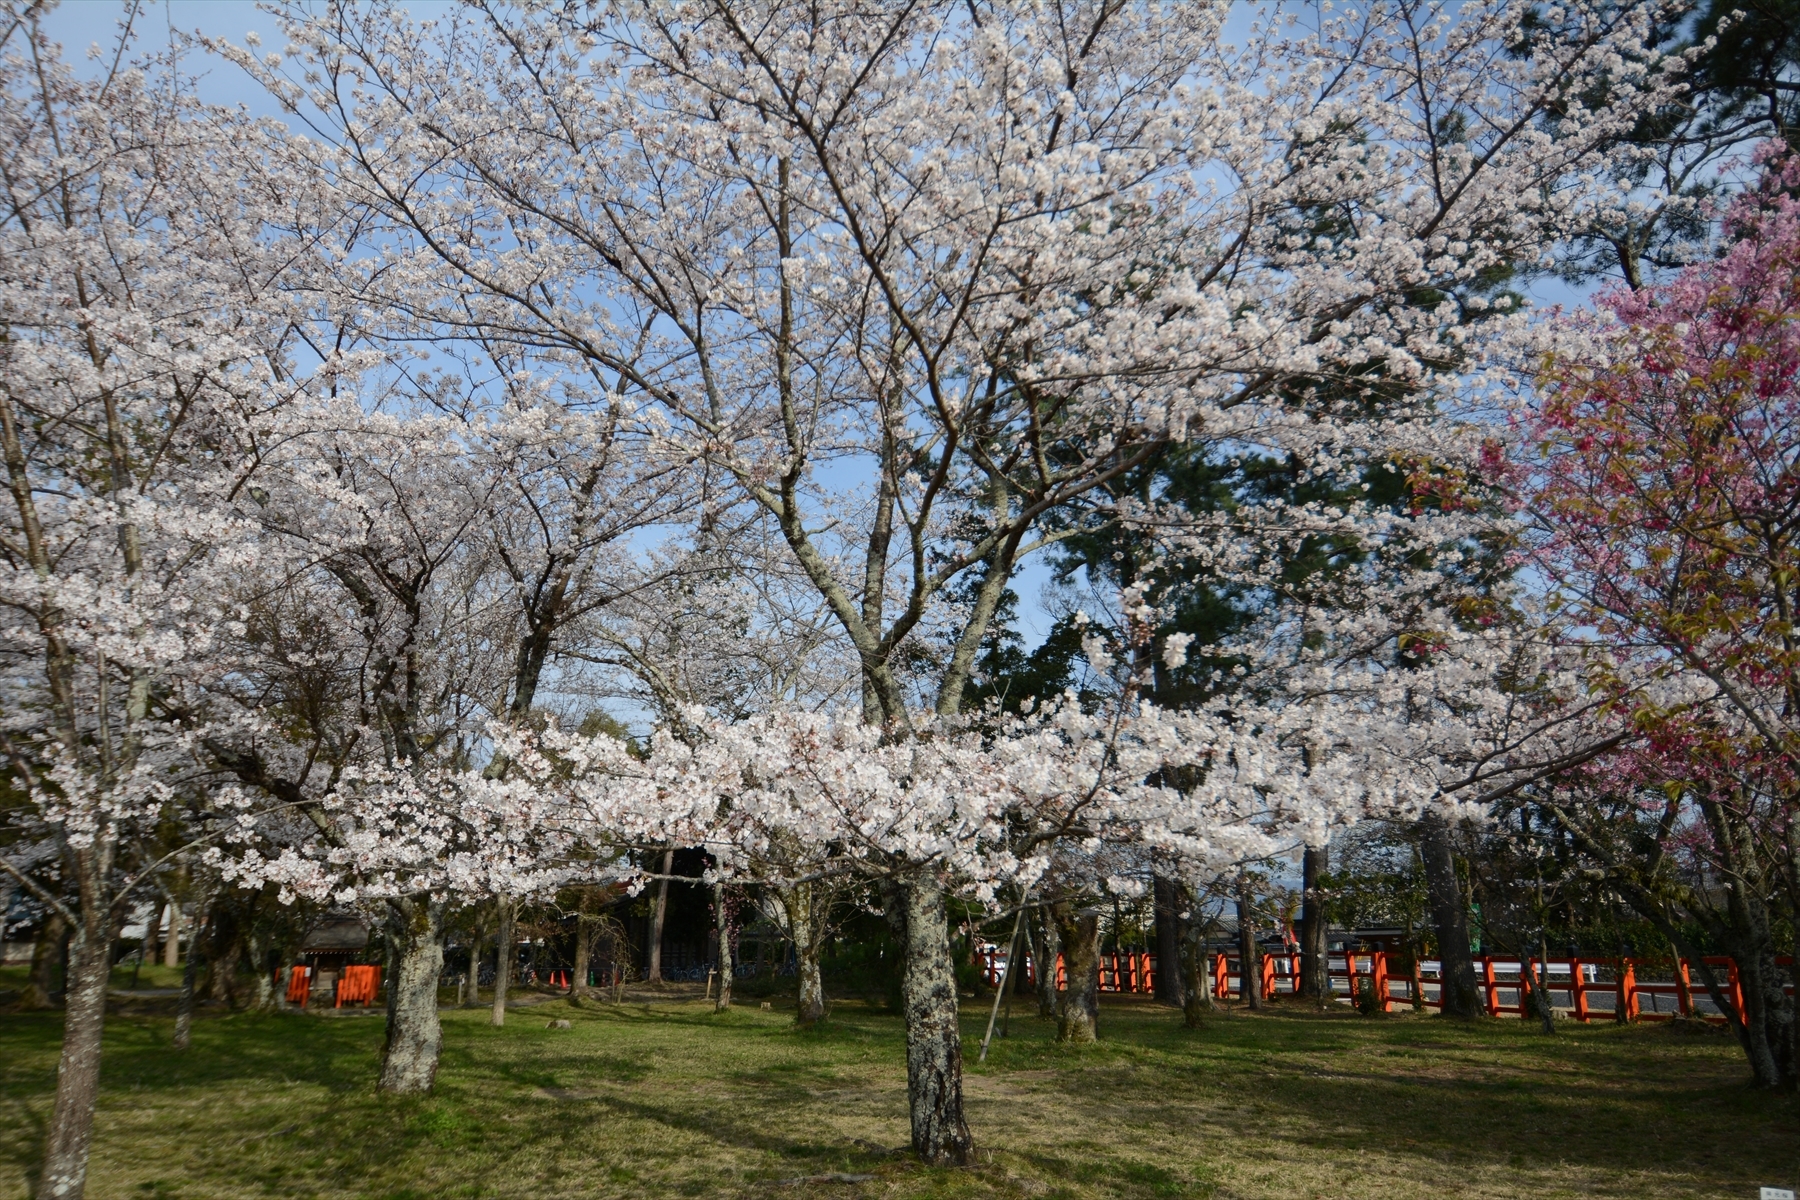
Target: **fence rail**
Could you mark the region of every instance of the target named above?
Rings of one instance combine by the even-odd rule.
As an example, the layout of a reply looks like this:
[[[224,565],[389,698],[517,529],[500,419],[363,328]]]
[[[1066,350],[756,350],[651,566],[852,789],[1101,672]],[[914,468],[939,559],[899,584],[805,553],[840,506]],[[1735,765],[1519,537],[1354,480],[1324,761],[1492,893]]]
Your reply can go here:
[[[1669,1020],[1681,1015],[1724,1024],[1727,1019],[1688,961],[1572,957],[1541,960],[1551,1006],[1578,1021],[1610,1020]],[[1441,962],[1421,959],[1395,974],[1399,962],[1385,952],[1337,952],[1327,955],[1330,989],[1337,1000],[1352,1004],[1367,990],[1384,1012],[1415,1005],[1427,1009],[1441,1008]],[[1511,956],[1475,956],[1478,994],[1488,1016],[1528,1016],[1540,959]],[[1108,993],[1153,994],[1157,957],[1149,953],[1101,954],[1099,959],[1099,991]],[[1260,956],[1261,995],[1267,998],[1298,993],[1301,955],[1280,951]],[[1213,996],[1223,1000],[1242,999],[1240,959],[1236,953],[1214,952],[1210,956]],[[1714,972],[1728,1003],[1742,1012],[1743,994],[1736,961],[1722,955],[1701,960]],[[999,987],[1008,956],[997,947],[984,947],[975,954],[987,986]],[[1028,953],[1021,961],[1024,982],[1036,985],[1035,965]],[[1056,986],[1066,988],[1066,966],[1060,953],[1056,961]],[[1668,980],[1644,978],[1651,973],[1671,975]]]

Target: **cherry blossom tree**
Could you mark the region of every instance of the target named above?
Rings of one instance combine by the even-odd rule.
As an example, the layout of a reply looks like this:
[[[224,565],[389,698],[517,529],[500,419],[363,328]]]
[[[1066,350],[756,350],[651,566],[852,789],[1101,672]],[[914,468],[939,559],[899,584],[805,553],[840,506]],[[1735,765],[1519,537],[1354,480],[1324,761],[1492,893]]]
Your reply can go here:
[[[1727,247],[1719,259],[1687,268],[1665,286],[1605,294],[1600,316],[1569,318],[1567,347],[1551,362],[1529,432],[1533,456],[1520,466],[1538,562],[1584,659],[1587,686],[1613,703],[1616,721],[1644,732],[1606,787],[1592,778],[1571,780],[1548,809],[1629,884],[1628,899],[1670,929],[1681,914],[1701,921],[1735,956],[1744,984],[1743,1012],[1725,1003],[1760,1085],[1793,1086],[1795,1017],[1775,960],[1774,925],[1800,911],[1800,876],[1796,876],[1795,801],[1800,765],[1800,648],[1795,641],[1795,496],[1800,493],[1800,209],[1800,165],[1771,148],[1764,154],[1762,183],[1733,200],[1721,214]],[[1656,861],[1687,866],[1672,883],[1640,854],[1620,854],[1594,818],[1616,806],[1576,803],[1594,793],[1639,809]],[[1716,889],[1727,898],[1718,908],[1707,897]]]
[[[638,5],[514,11],[479,5],[423,26],[383,9],[288,9],[283,56],[222,47],[286,107],[295,134],[273,144],[296,175],[329,179],[379,244],[355,275],[356,302],[445,335],[532,347],[637,405],[648,428],[734,483],[740,502],[765,512],[859,659],[865,720],[896,744],[914,738],[922,712],[959,714],[977,651],[1018,564],[1052,536],[1045,516],[1157,456],[1173,440],[1280,440],[1312,459],[1340,443],[1338,414],[1295,411],[1292,401],[1325,384],[1351,398],[1374,369],[1404,381],[1455,368],[1467,346],[1462,303],[1486,270],[1540,255],[1596,201],[1609,145],[1667,84],[1639,53],[1651,11],[1635,5],[1569,4],[1551,36],[1521,37],[1530,6],[1396,4],[1298,19],[1276,10],[1234,42],[1223,3],[1157,6],[1058,5]],[[940,862],[932,859],[903,890],[911,958],[908,1013],[915,1148],[928,1161],[968,1161]],[[932,666],[918,651],[921,631],[942,629],[951,650]]]
[[[73,1200],[83,1194],[94,1116],[112,946],[120,924],[179,856],[270,805],[266,798],[242,808],[208,788],[202,743],[214,727],[202,699],[232,668],[247,613],[236,602],[233,582],[261,559],[256,529],[232,508],[263,432],[280,421],[298,386],[280,367],[280,309],[259,225],[203,112],[186,95],[166,63],[133,61],[128,27],[86,78],[69,70],[39,25],[40,5],[0,5],[0,124],[4,124],[4,211],[0,215],[0,442],[9,493],[0,522],[0,650],[7,663],[1,746],[18,796],[0,867],[72,928],[63,1046],[38,1195]]]
[[[242,588],[253,616],[247,633],[255,658],[214,695],[239,715],[235,726],[208,739],[206,750],[251,793],[280,797],[305,819],[251,828],[220,866],[234,880],[276,883],[294,894],[384,908],[396,966],[381,1087],[402,1093],[430,1090],[441,1042],[436,1003],[445,911],[452,898],[515,900],[609,871],[606,856],[578,855],[552,794],[511,776],[510,738],[544,718],[539,705],[554,686],[546,674],[568,625],[645,582],[619,540],[666,516],[680,489],[651,456],[612,456],[617,423],[607,414],[534,403],[516,389],[491,409],[449,405],[440,386],[429,403],[388,393],[344,395],[296,409],[282,439],[263,453],[246,494],[269,547],[269,570]],[[504,985],[497,987],[496,1020],[503,1020]]]

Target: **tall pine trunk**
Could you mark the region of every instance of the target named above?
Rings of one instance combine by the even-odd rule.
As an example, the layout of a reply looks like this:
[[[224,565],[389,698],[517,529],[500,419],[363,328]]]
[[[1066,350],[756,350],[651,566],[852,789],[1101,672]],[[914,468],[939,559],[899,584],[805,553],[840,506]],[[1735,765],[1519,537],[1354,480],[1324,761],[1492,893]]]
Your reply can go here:
[[[1449,824],[1440,813],[1430,812],[1419,819],[1420,849],[1440,959],[1442,1014],[1471,1021],[1482,1015],[1483,1010],[1473,968],[1468,927],[1468,911],[1452,853]]]
[[[659,882],[659,888],[653,911],[647,949],[648,965],[645,981],[653,983],[663,983],[662,966],[662,947],[670,884],[668,876],[672,873],[673,849],[664,852],[660,873],[663,877]]]
[[[1061,947],[1054,921],[1048,906],[1040,904],[1035,911],[1031,926],[1033,938],[1032,950],[1039,1018],[1056,1019],[1058,1005],[1057,962]]]
[[[1236,897],[1239,937],[1240,971],[1239,997],[1252,1011],[1263,1008],[1261,960],[1260,947],[1256,939],[1253,909],[1246,882],[1240,881]]]
[[[438,980],[443,967],[443,900],[421,896],[389,901],[390,977],[388,981],[388,1022],[379,1083],[380,1091],[398,1094],[428,1094],[434,1083],[443,1038],[438,1012]]]
[[[935,880],[919,879],[906,886],[906,964],[904,984],[909,1102],[913,1148],[923,1162],[935,1165],[967,1165],[973,1159],[973,1144],[963,1111],[962,1064],[957,998],[943,891]]]
[[[111,949],[109,932],[102,922],[88,922],[78,930],[70,945],[70,972],[65,983],[65,1025],[45,1162],[37,1193],[39,1200],[80,1200],[84,1190],[97,1099]]]
[[[586,912],[578,912],[576,918],[576,929],[569,989],[570,1002],[577,1005],[589,996],[588,976],[591,969],[591,948],[592,936],[591,919]]]
[[[173,968],[179,964],[180,938],[182,919],[182,908],[178,901],[171,900],[169,907],[169,932],[163,947],[163,963],[166,967]]]
[[[186,1050],[190,1044],[192,1018],[199,972],[203,957],[203,940],[208,928],[209,898],[203,893],[195,905],[196,920],[189,932],[188,945],[178,1000],[172,1043],[175,1049]]]
[[[731,943],[729,918],[727,910],[725,888],[723,882],[714,886],[714,901],[717,941],[717,964],[719,988],[715,1004],[715,1012],[728,1011],[731,1005],[733,973],[734,967]]]
[[[1156,962],[1154,982],[1155,997],[1159,1002],[1185,1008],[1186,985],[1181,965],[1181,942],[1179,889],[1174,880],[1157,874],[1153,879]]]
[[[1058,1012],[1058,1041],[1081,1043],[1095,1042],[1098,1037],[1098,1002],[1099,914],[1093,910],[1076,910],[1069,902],[1058,902],[1051,906],[1063,955],[1065,983]]]
[[[479,974],[484,936],[478,913],[472,924],[469,952],[469,964],[460,1005],[467,1010],[479,1007]]]
[[[1326,1005],[1330,994],[1328,967],[1328,923],[1320,878],[1329,872],[1329,849],[1325,846],[1306,846],[1303,855],[1303,903],[1300,934],[1301,954],[1300,992],[1321,1008]]]
[[[161,934],[162,924],[167,914],[169,906],[166,901],[154,905],[152,913],[146,928],[143,945],[140,951],[140,964],[155,962],[160,958],[161,948]]]
[[[497,916],[496,945],[497,957],[490,1024],[495,1027],[504,1027],[505,1012],[515,952],[515,903],[510,897],[502,897],[496,902]]]

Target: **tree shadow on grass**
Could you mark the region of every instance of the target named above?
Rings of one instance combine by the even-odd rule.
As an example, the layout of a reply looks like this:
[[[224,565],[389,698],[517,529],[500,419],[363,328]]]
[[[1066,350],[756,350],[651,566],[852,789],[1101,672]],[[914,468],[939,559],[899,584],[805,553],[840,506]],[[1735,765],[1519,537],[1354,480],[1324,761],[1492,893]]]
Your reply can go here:
[[[1793,1098],[1751,1091],[1727,1039],[1710,1048],[1674,1038],[1658,1027],[1565,1029],[1555,1038],[1495,1021],[1462,1026],[1438,1019],[1372,1021],[1277,1012],[1254,1020],[1224,1023],[1182,1038],[1157,1029],[1140,1030],[1142,1041],[1175,1069],[1185,1060],[1206,1078],[1183,1107],[1229,1137],[1277,1137],[1329,1155],[1355,1155],[1373,1144],[1440,1161],[1554,1171],[1568,1167],[1610,1172],[1690,1172],[1711,1180],[1729,1162],[1732,1176],[1791,1176],[1796,1160],[1786,1133],[1800,1109]],[[1091,1063],[1080,1071],[1084,1095],[1109,1106],[1119,1120],[1173,1128],[1168,1106],[1184,1089],[1169,1085],[1145,1095],[1140,1076]]]

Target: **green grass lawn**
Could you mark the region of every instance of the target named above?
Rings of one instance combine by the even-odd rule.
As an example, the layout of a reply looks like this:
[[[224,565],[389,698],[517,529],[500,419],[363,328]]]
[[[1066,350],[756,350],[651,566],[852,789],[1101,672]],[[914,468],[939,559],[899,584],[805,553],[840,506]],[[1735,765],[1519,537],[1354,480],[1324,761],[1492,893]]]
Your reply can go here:
[[[690,1002],[571,1008],[559,1001],[512,1012],[505,1030],[490,1029],[484,1012],[448,1012],[437,1094],[425,1099],[388,1099],[372,1090],[383,1025],[378,1016],[203,1016],[188,1054],[172,1052],[166,1015],[121,1015],[110,1021],[89,1197],[139,1197],[969,1196],[974,1197],[1756,1197],[1759,1183],[1795,1187],[1800,1167],[1796,1100],[1751,1093],[1736,1045],[1723,1035],[1673,1033],[1666,1027],[1566,1026],[1552,1039],[1515,1020],[1464,1028],[1431,1018],[1368,1019],[1279,1009],[1267,1016],[1225,1015],[1189,1032],[1174,1011],[1126,1001],[1107,1006],[1101,1046],[1057,1047],[1048,1024],[1017,1016],[984,1067],[972,1064],[983,1013],[965,1011],[968,1110],[982,1159],[974,1170],[930,1170],[882,1151],[907,1142],[902,1030],[897,1017],[850,1002],[837,1005],[824,1031],[798,1033],[784,1012],[745,1007],[721,1016]],[[0,1197],[26,1195],[50,1105],[60,1016],[0,1015]],[[783,1182],[836,1172],[875,1175],[861,1183]],[[546,1030],[553,1017],[570,1017],[573,1031]]]

